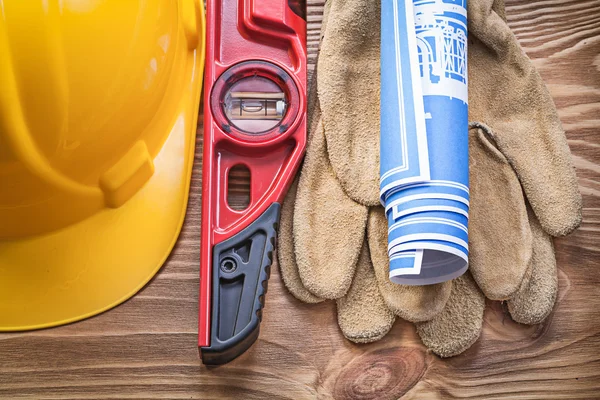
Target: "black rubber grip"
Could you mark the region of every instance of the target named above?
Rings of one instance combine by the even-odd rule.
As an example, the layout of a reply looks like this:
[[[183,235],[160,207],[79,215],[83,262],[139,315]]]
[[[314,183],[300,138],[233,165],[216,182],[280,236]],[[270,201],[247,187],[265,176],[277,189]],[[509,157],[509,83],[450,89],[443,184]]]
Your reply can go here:
[[[226,363],[236,358],[248,349],[258,337],[264,302],[276,238],[276,233],[280,212],[280,203],[273,203],[259,218],[246,228],[226,241],[216,244],[213,249],[212,284],[212,305],[210,346],[200,348],[203,363],[207,365],[218,365]]]

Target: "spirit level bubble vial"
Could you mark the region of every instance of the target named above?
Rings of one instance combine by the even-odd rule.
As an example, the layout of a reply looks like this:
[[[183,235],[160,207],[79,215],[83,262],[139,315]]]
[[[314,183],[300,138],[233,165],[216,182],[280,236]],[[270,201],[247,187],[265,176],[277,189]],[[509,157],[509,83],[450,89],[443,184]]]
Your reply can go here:
[[[216,365],[229,362],[250,347],[258,335],[272,259],[281,202],[300,164],[306,144],[306,6],[302,0],[207,0],[207,43],[204,104],[205,108],[202,198],[202,220],[199,315],[199,346],[203,364]],[[240,164],[250,171],[250,197],[248,206],[242,210],[232,209],[227,200],[229,171]]]

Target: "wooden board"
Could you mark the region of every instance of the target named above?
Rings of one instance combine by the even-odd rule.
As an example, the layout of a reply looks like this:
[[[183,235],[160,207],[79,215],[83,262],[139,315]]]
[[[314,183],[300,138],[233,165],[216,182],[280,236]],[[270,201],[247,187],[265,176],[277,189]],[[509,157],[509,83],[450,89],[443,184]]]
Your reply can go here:
[[[391,333],[378,343],[357,346],[343,339],[337,327],[334,304],[305,305],[288,295],[275,268],[272,274],[260,338],[249,352],[228,365],[211,370],[202,366],[196,349],[199,267],[202,118],[199,123],[196,159],[187,219],[180,238],[167,264],[152,282],[130,301],[100,316],[68,326],[34,332],[0,335],[0,398],[89,398],[308,399],[396,399],[447,398],[509,399],[600,398],[600,0],[507,0],[507,14],[512,28],[548,84],[568,136],[584,198],[584,224],[574,235],[556,241],[561,291],[555,311],[543,325],[531,327],[515,324],[500,303],[488,302],[482,338],[463,355],[445,361],[424,350],[411,324],[398,322]],[[309,44],[311,65],[315,61],[323,1],[309,1]],[[248,183],[242,174],[235,180],[240,189]]]

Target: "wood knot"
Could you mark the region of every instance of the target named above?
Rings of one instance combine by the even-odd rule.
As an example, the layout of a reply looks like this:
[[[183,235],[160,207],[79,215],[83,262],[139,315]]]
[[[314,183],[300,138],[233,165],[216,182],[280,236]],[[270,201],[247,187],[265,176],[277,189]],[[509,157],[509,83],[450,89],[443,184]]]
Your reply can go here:
[[[417,383],[423,375],[425,370],[425,356],[423,352],[417,349],[399,348],[382,348],[362,355],[356,358],[346,365],[340,373],[336,381],[334,391],[334,399],[358,399],[363,400],[378,399],[397,399],[401,397]]]

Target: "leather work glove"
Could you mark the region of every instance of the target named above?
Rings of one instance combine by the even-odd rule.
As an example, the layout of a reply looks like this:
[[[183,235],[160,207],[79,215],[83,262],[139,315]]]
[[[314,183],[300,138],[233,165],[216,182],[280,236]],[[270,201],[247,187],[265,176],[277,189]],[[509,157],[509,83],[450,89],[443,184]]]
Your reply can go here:
[[[557,289],[556,266],[550,235],[564,235],[576,228],[581,221],[581,200],[565,137],[551,99],[543,83],[505,23],[503,1],[472,0],[468,3],[469,23],[469,116],[473,123],[469,132],[471,193],[470,224],[470,273],[445,284],[415,287],[392,284],[388,278],[387,223],[383,210],[378,204],[379,100],[379,7],[368,0],[331,0],[318,64],[317,88],[322,114],[312,92],[309,120],[309,144],[297,191],[293,187],[283,205],[278,252],[282,277],[290,292],[302,301],[315,302],[321,299],[337,299],[339,324],[346,338],[358,342],[378,340],[390,329],[396,315],[417,323],[417,330],[425,345],[441,356],[452,356],[466,350],[480,335],[485,304],[484,295],[493,300],[507,300],[510,313],[515,321],[531,324],[541,322],[553,308]]]
[[[485,296],[493,300],[507,300],[508,309],[514,321],[526,324],[541,323],[553,309],[558,289],[557,271],[552,236],[563,236],[575,230],[581,222],[581,200],[567,142],[552,100],[541,78],[506,23],[504,0],[472,0],[468,3],[469,55],[469,119],[473,122],[469,134],[471,203],[470,214],[470,250],[469,269]],[[452,356],[466,350],[479,336],[482,312],[476,305],[464,301],[465,296],[453,296],[442,313],[430,321],[417,325],[417,330],[426,346],[439,355]]]
[[[387,248],[387,236],[375,246],[367,242],[367,221],[374,217],[375,211],[383,212],[378,196],[379,174],[379,57],[380,6],[378,1],[352,0],[333,0],[326,3],[316,78],[312,83],[309,98],[309,140],[306,157],[298,183],[293,185],[284,201],[280,223],[278,256],[282,276],[287,287],[294,296],[305,302],[316,302],[322,299],[337,299],[339,325],[345,336],[354,342],[367,342],[379,339],[389,331],[397,315],[411,321],[426,321],[441,312],[450,294],[451,283],[417,287],[394,285],[388,278],[388,255],[370,251],[368,247]]]

